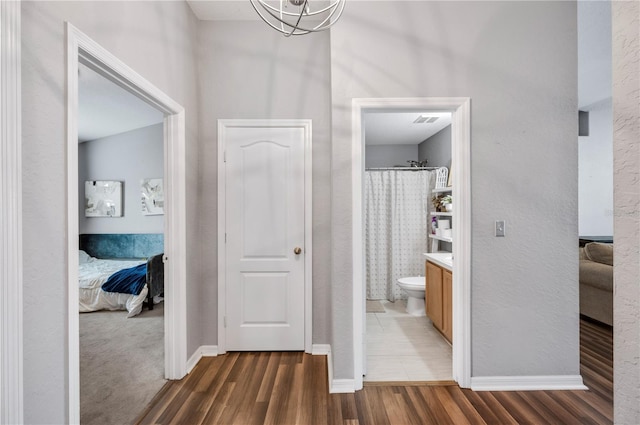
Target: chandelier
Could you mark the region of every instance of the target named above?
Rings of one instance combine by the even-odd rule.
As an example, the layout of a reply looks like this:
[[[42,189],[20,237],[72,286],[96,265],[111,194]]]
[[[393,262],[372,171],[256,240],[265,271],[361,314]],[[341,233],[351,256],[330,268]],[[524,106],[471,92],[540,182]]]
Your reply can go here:
[[[346,0],[314,0],[315,4],[321,4],[314,9],[311,5],[311,0],[279,0],[275,1],[261,0],[250,0],[253,7],[260,17],[265,22],[271,27],[287,36],[296,35],[302,35],[327,29],[337,21],[343,12]],[[275,5],[279,3],[279,7]]]

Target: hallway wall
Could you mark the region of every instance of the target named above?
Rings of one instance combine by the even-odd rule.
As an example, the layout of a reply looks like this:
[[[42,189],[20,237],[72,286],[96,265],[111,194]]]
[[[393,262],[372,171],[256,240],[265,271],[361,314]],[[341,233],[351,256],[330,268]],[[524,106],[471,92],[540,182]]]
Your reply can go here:
[[[334,311],[332,349],[336,378],[353,378],[353,323],[351,209],[351,103],[353,98],[400,97],[471,97],[472,262],[471,267],[472,349],[472,377],[556,375],[579,375],[577,217],[577,38],[575,2],[457,2],[350,2],[331,34],[332,98],[332,307]],[[507,238],[494,238],[494,220],[507,220]]]
[[[197,21],[185,2],[22,2],[22,34],[23,200],[24,310],[24,421],[30,424],[60,424],[68,422],[68,335],[66,191],[66,102],[65,21],[69,21],[185,107],[186,113],[187,173],[187,297],[188,343],[191,353],[200,345],[199,260],[198,242],[199,238],[199,211],[197,170],[196,81],[195,51]],[[34,190],[45,183],[47,190]]]

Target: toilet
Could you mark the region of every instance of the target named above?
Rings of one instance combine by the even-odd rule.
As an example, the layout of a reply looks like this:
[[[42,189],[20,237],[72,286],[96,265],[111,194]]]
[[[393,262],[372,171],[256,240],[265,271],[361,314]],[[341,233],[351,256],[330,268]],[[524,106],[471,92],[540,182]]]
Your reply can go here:
[[[419,276],[417,277],[406,277],[398,279],[398,284],[408,295],[406,311],[413,316],[426,316],[425,307],[425,276]]]

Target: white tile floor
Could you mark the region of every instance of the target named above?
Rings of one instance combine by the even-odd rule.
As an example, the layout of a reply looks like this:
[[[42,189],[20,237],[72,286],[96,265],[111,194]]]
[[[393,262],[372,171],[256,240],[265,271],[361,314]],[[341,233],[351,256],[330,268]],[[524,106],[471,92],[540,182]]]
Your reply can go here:
[[[364,377],[364,381],[374,382],[385,381],[421,381],[452,380],[452,348],[441,335],[436,331],[428,317],[414,317],[405,312],[405,300],[398,300],[394,303],[387,301],[381,301],[386,311],[385,313],[367,313],[367,335],[366,339],[367,359],[367,373]]]

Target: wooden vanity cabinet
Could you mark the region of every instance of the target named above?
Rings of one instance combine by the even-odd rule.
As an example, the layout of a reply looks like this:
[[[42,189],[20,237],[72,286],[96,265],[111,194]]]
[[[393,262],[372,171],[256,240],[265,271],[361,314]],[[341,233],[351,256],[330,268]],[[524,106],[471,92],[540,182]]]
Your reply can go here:
[[[442,281],[443,285],[442,294],[443,316],[443,321],[442,332],[447,340],[451,343],[452,341],[452,272],[448,270],[443,269],[443,277]]]
[[[433,263],[426,261],[425,265],[426,285],[425,301],[426,313],[431,320],[435,328],[451,343],[452,341],[452,273],[448,270],[444,269]]]
[[[425,303],[427,316],[429,317],[437,329],[441,329],[443,324],[442,293],[442,270],[439,266],[427,261],[425,274],[426,278]]]

